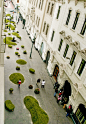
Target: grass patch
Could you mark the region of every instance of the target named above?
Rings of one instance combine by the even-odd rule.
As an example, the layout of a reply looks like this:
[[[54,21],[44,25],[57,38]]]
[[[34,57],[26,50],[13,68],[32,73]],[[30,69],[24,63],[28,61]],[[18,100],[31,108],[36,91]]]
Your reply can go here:
[[[7,30],[4,30],[4,32],[7,32]]]
[[[14,40],[13,39],[12,37],[6,37],[6,44],[11,45],[18,45],[10,40]],[[5,44],[5,37],[3,40]]]
[[[26,96],[24,99],[24,103],[27,109],[30,111],[32,120],[33,122],[33,124],[48,124],[49,118],[46,112],[40,107],[38,102],[34,97],[30,96]]]
[[[13,111],[15,107],[12,103],[11,100],[6,100],[5,103],[5,108],[9,111]]]
[[[17,32],[15,32],[11,33],[17,37],[17,38],[21,39],[21,38]]]
[[[15,62],[22,65],[23,65],[27,63],[26,61],[22,59],[19,59]]]
[[[20,78],[21,80],[21,85],[24,81],[24,76],[20,73],[14,73],[10,75],[9,78],[11,82],[12,80],[12,83],[17,84],[19,84],[16,82],[18,82]]]

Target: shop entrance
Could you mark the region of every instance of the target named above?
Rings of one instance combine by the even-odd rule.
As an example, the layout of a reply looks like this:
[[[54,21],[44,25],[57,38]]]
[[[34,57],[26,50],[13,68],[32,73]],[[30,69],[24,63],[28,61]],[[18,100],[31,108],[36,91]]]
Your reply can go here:
[[[78,124],[86,124],[86,109],[84,105],[83,104],[79,104],[79,105],[75,113],[76,116],[78,121]]]
[[[48,62],[50,58],[50,51],[47,52],[46,61],[47,66],[48,64]]]
[[[59,69],[58,65],[56,65],[54,70],[53,75],[56,81],[57,81],[57,78],[59,73]]]
[[[42,56],[44,45],[42,41],[41,46],[41,47],[39,51],[40,55]]]

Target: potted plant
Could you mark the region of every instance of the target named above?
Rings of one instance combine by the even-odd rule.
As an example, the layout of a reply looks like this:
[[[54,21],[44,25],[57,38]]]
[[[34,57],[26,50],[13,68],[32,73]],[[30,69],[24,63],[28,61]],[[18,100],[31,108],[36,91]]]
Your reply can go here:
[[[16,50],[19,50],[19,48],[16,48]]]
[[[19,31],[16,32],[19,33]]]
[[[16,52],[14,53],[17,55],[20,53]]]
[[[9,48],[12,48],[12,45],[8,45]]]
[[[32,89],[34,87],[31,85],[29,85],[29,89]]]
[[[41,93],[40,92],[40,89],[38,88],[36,88],[34,92],[37,94]]]
[[[19,58],[20,56],[20,54],[18,53]]]
[[[20,67],[18,66],[16,66],[16,70],[20,70]]]
[[[21,48],[24,48],[24,45],[21,45]]]
[[[10,56],[7,56],[7,59],[10,59]]]
[[[22,52],[25,54],[27,54],[26,50]]]
[[[35,70],[31,68],[30,67],[29,72],[31,72],[33,75],[35,72]]]
[[[13,88],[10,88],[9,91],[11,93],[13,93]]]

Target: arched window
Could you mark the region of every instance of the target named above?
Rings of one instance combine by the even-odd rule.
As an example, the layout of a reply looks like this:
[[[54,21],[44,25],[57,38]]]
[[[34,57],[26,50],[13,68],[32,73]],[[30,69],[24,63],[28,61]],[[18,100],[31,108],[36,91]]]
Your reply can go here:
[[[47,23],[46,35],[48,34],[49,26]]]
[[[44,23],[43,32],[45,31],[46,22]]]

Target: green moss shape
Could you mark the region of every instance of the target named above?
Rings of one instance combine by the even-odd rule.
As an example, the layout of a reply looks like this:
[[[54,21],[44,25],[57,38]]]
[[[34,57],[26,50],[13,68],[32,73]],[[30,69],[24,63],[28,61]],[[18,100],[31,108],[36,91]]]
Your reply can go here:
[[[21,48],[24,48],[24,45],[21,45]]]
[[[29,72],[30,72],[34,74],[35,72],[35,70],[31,68],[30,67]]]
[[[34,124],[48,124],[49,118],[46,112],[40,107],[38,102],[34,97],[30,96],[26,96],[24,99],[24,103],[26,107],[30,112],[33,123]]]
[[[17,37],[17,38],[21,39],[21,38],[17,32],[15,32],[11,33]]]
[[[11,17],[11,14],[6,14],[6,17],[9,16]]]
[[[7,30],[4,30],[4,32],[7,32]]]
[[[6,37],[6,44],[11,45],[18,45],[10,40],[14,39],[11,37]],[[3,40],[5,44],[5,37]]]
[[[12,48],[12,45],[8,45],[9,48]]]
[[[9,78],[11,82],[12,80],[12,83],[17,84],[19,84],[16,82],[18,82],[20,78],[21,80],[21,85],[24,81],[24,76],[20,73],[14,73],[10,75]]]
[[[22,65],[23,65],[27,63],[26,61],[22,59],[19,59],[15,62]]]
[[[13,111],[15,107],[12,103],[11,100],[6,100],[5,103],[5,108],[9,111]]]

